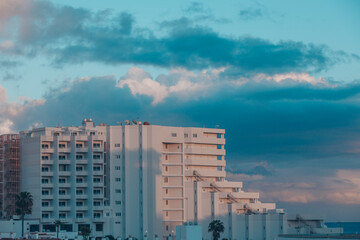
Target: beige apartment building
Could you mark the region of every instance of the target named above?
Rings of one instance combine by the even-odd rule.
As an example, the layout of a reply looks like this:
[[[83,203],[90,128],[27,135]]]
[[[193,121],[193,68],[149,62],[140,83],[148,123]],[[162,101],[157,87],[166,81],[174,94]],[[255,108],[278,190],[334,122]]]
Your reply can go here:
[[[170,235],[174,240],[177,225],[190,224],[202,225],[204,239],[210,239],[211,235],[207,231],[208,223],[215,219],[220,219],[224,222],[226,229],[222,237],[230,239],[257,239],[253,236],[261,236],[261,239],[269,239],[286,230],[284,224],[286,218],[282,210],[277,210],[274,203],[266,204],[259,202],[259,193],[243,192],[241,182],[230,182],[226,180],[226,170],[225,130],[216,128],[195,128],[159,126],[133,121],[132,125],[128,120],[124,125],[111,126],[104,124],[95,125],[93,121],[84,119],[82,126],[76,127],[46,127],[21,132],[21,156],[22,190],[30,191],[34,197],[33,213],[30,218],[40,218],[39,230],[52,230],[54,220],[59,219],[65,222],[64,229],[70,231],[77,231],[84,225],[90,226],[94,237],[109,235],[123,239],[130,235],[140,239],[167,239]]]

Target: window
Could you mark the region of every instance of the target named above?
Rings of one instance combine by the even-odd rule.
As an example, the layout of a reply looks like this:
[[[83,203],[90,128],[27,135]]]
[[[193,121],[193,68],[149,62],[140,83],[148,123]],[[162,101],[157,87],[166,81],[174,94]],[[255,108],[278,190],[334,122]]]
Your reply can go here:
[[[42,190],[42,195],[49,195],[49,191],[47,190]]]
[[[116,212],[115,216],[116,215],[117,216],[121,216],[121,213],[120,212]]]
[[[168,205],[168,200],[166,200],[166,205]]]
[[[197,134],[193,134],[193,137],[196,138],[197,138]]]
[[[115,192],[117,193],[121,193],[121,189],[116,189]]]
[[[222,156],[220,155],[218,155],[217,158],[217,160],[222,160]]]
[[[76,171],[83,171],[83,168],[81,167],[76,167]]]
[[[93,148],[100,148],[101,147],[100,143],[94,143],[93,146]]]
[[[101,190],[99,189],[94,189],[93,192],[94,195],[100,195],[101,194]]]
[[[49,160],[49,156],[42,156],[42,160]]]
[[[48,207],[49,206],[49,202],[42,202],[42,207]]]
[[[220,166],[218,166],[217,169],[218,171],[222,171],[222,167]]]
[[[221,133],[218,133],[217,136],[217,138],[221,138]]]
[[[83,159],[83,155],[76,155],[76,160],[82,160]]]
[[[99,213],[94,213],[93,216],[95,218],[100,218],[101,216],[101,214]]]
[[[116,155],[115,157],[118,159],[122,158],[121,157],[121,155]]]
[[[59,190],[59,195],[65,195],[66,193],[66,191],[64,190]]]
[[[49,145],[47,144],[42,144],[42,149],[48,149],[49,147]]]
[[[76,214],[76,218],[83,218],[83,213],[77,212]]]
[[[83,206],[84,204],[84,202],[82,201],[76,201],[76,206]]]
[[[60,207],[62,207],[66,206],[66,202],[62,201],[60,201],[59,204]]]
[[[83,148],[83,144],[79,143],[76,143],[76,148]]]
[[[59,155],[59,160],[66,160],[66,156],[64,155]]]
[[[116,146],[114,147],[120,147],[122,145],[118,143],[114,145]]]
[[[90,136],[96,135],[95,134],[95,132],[90,132]]]
[[[49,218],[49,214],[47,213],[43,213],[42,216],[42,218]]]
[[[217,177],[216,180],[217,181],[222,181],[222,178],[221,177]]]
[[[172,133],[171,136],[173,137],[177,137],[177,134],[176,133]]]
[[[93,178],[93,183],[100,183],[101,182],[101,178]]]
[[[64,178],[60,178],[59,181],[59,183],[66,183],[66,179]]]
[[[115,201],[116,206],[117,205],[121,205],[121,201]]]
[[[59,218],[63,219],[66,218],[66,214],[64,213],[59,213]]]
[[[101,223],[97,224],[95,226],[96,231],[103,231],[103,224]]]
[[[184,135],[184,138],[188,138],[188,134],[186,132]]]
[[[115,166],[115,170],[121,170],[121,167],[119,166]]]
[[[81,189],[77,189],[76,191],[76,195],[83,195],[83,190]]]
[[[164,183],[168,183],[168,177],[165,177],[164,179]]]
[[[99,166],[94,166],[93,169],[93,171],[101,171],[101,167]]]
[[[101,206],[101,202],[99,201],[94,201],[93,204],[93,206]]]
[[[49,179],[45,178],[43,180],[42,178],[42,183],[45,184],[49,183]]]
[[[101,159],[101,155],[99,154],[94,154],[93,157],[93,159]]]
[[[222,149],[222,145],[217,145],[217,149]]]
[[[76,183],[83,183],[83,178],[76,178]]]
[[[48,172],[49,170],[50,169],[46,167],[42,167],[42,172]]]
[[[233,192],[239,192],[239,188],[233,188]]]
[[[59,144],[59,148],[66,148],[66,145],[64,144]]]
[[[117,182],[120,182],[121,180],[121,178],[115,178],[116,183]]]

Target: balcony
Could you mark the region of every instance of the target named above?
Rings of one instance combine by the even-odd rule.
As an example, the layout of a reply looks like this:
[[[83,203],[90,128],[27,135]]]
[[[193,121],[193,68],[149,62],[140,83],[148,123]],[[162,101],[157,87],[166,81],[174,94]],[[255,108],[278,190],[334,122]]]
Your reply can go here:
[[[225,160],[216,160],[198,159],[186,159],[185,161],[185,165],[202,166],[224,166],[226,165]]]
[[[41,172],[41,176],[51,177],[55,174],[51,171],[47,171],[49,172]]]
[[[61,188],[70,188],[71,186],[71,184],[69,183],[60,183],[57,185]]]
[[[44,165],[53,165],[54,161],[53,163],[53,160],[41,160],[41,164]]]
[[[53,183],[42,183],[41,186],[43,188],[53,188],[54,187]]]
[[[60,176],[70,176],[71,174],[71,172],[69,171],[59,171],[58,174]]]
[[[104,194],[102,193],[100,194],[93,194],[93,198],[96,199],[103,199],[104,198]]]
[[[103,152],[104,150],[104,148],[102,147],[93,147],[92,150],[94,152]]]
[[[86,171],[76,171],[76,175],[79,176],[87,176],[88,174],[88,172]]]
[[[104,163],[104,159],[93,159],[93,163],[98,164],[103,164]]]
[[[71,164],[71,161],[69,160],[58,160],[58,163],[61,164],[67,164],[67,165]]]
[[[54,211],[54,207],[50,206],[46,206],[48,207],[41,207],[41,211],[51,212]]]
[[[41,223],[49,223],[53,224],[55,220],[54,218],[41,218]]]
[[[225,144],[225,140],[224,138],[208,137],[200,137],[196,138],[193,138],[185,139],[186,142],[193,143],[210,144],[220,144],[224,145]]]
[[[100,175],[100,176],[104,175],[104,171],[102,170],[98,171],[93,171],[93,175]]]
[[[104,187],[104,183],[102,182],[98,183],[94,183],[92,184],[94,188],[95,187]]]
[[[88,183],[82,182],[84,183],[76,183],[76,187],[80,187],[84,188],[88,187]]]
[[[202,147],[191,147],[189,148],[185,148],[184,152],[187,154],[193,154],[210,155],[225,155],[226,152],[225,149],[208,148]]]
[[[93,211],[103,211],[104,210],[104,206],[93,206]]]
[[[80,148],[76,148],[76,152],[83,153],[87,153],[88,152],[88,148],[87,147],[84,147]]]
[[[71,211],[71,207],[69,206],[59,206],[59,211],[67,211],[65,212]]]
[[[54,149],[52,148],[42,148],[41,151],[43,153],[54,153]]]
[[[88,195],[86,194],[79,194],[81,195],[76,195],[76,199],[88,199]]]
[[[88,218],[76,218],[76,220],[74,220],[78,223],[81,223],[86,222],[87,223],[91,220]]]
[[[52,194],[48,194],[50,195],[41,195],[41,199],[44,200],[52,200],[54,198]]]
[[[65,195],[58,195],[58,198],[61,199],[71,199],[71,195],[67,194],[63,194]]]
[[[226,173],[225,171],[209,170],[195,170],[200,177],[220,177],[224,178],[226,177]],[[186,170],[185,172],[185,176],[192,177],[190,176],[194,176],[194,170]]]
[[[71,152],[71,148],[67,147],[68,148],[58,148],[58,152],[61,153],[70,153]]]
[[[77,211],[88,211],[88,207],[86,206],[76,206],[75,209]]]
[[[88,160],[86,159],[78,159],[74,161],[78,164],[88,164]]]

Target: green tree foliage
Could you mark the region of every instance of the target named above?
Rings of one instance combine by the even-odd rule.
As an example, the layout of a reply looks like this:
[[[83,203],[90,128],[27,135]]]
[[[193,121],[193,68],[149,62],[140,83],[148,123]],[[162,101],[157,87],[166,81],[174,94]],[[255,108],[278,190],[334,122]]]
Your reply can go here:
[[[30,192],[20,192],[15,198],[16,214],[20,216],[22,221],[22,237],[24,237],[24,218],[26,214],[31,214],[32,212],[33,202],[33,198]]]
[[[213,238],[213,240],[218,240],[220,237],[220,233],[223,233],[224,231],[224,226],[222,221],[218,220],[212,220],[214,221],[210,222],[208,228],[208,232],[212,232]]]

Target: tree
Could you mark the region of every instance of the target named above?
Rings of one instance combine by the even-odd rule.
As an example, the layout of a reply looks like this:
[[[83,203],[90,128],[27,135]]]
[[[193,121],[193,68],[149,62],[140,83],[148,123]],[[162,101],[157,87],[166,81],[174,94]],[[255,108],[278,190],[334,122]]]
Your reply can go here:
[[[212,220],[214,221],[210,222],[208,228],[208,232],[212,232],[213,238],[213,240],[218,240],[220,237],[220,233],[223,233],[224,231],[224,226],[222,221],[218,220]]]
[[[60,226],[64,223],[60,221],[62,220],[56,220],[54,223],[56,227],[57,237],[58,240],[59,238],[59,230]]]
[[[90,237],[91,229],[87,226],[83,226],[80,231],[81,231],[82,235],[84,240],[88,240],[89,235]]]
[[[33,198],[30,192],[21,192],[15,197],[16,213],[17,215],[21,216],[22,224],[22,237],[24,237],[24,218],[26,214],[32,214]]]

